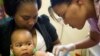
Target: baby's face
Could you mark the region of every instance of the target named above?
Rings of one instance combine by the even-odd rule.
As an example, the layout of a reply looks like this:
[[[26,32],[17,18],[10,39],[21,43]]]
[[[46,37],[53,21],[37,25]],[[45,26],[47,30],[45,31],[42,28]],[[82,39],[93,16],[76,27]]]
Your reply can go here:
[[[34,47],[32,38],[31,34],[28,33],[30,32],[21,32],[23,33],[19,33],[17,34],[16,32],[15,37],[12,38],[12,50],[15,56],[32,56],[33,54],[33,49]]]

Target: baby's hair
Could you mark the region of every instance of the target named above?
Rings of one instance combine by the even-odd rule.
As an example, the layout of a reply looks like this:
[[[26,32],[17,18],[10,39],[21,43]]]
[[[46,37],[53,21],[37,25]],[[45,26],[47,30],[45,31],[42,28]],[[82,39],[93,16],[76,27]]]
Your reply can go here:
[[[27,33],[31,34],[31,32],[29,30],[25,29],[17,29],[13,31],[11,35],[11,43],[9,44],[12,44],[12,41],[15,36],[19,34],[22,34],[23,32],[23,34],[27,32]]]

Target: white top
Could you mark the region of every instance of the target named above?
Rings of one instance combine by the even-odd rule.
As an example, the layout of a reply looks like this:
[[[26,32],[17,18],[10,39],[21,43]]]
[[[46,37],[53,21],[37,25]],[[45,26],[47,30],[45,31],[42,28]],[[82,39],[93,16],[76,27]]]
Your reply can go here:
[[[46,45],[43,37],[40,32],[36,29],[37,39],[37,45],[36,46],[37,50],[46,51]]]

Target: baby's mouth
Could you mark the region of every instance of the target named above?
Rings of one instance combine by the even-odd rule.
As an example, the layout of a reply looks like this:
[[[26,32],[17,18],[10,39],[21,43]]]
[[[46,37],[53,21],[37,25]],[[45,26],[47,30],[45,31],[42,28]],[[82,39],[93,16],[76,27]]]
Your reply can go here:
[[[23,53],[22,56],[33,56],[31,54],[27,53]]]

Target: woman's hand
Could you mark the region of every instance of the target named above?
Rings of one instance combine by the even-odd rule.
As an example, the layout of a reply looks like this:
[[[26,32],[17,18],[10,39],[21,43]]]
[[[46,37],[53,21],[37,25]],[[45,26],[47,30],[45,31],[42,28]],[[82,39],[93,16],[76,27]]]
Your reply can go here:
[[[74,44],[70,44],[68,45],[58,45],[54,46],[53,50],[53,54],[56,56],[59,56],[62,52],[63,54],[64,55],[70,51],[75,49],[75,45]]]

